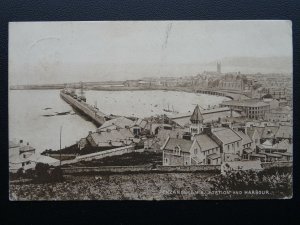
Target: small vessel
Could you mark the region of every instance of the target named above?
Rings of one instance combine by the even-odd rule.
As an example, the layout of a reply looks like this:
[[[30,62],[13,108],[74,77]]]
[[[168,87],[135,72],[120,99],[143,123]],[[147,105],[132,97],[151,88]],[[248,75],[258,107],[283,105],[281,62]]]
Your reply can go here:
[[[169,103],[168,105],[168,109],[163,109],[163,111],[168,112],[174,113],[178,113],[178,111],[175,111],[173,105],[172,107],[172,111],[169,107]]]
[[[83,90],[83,83],[81,82],[80,96],[79,94],[78,99],[80,101],[86,102],[86,98]]]

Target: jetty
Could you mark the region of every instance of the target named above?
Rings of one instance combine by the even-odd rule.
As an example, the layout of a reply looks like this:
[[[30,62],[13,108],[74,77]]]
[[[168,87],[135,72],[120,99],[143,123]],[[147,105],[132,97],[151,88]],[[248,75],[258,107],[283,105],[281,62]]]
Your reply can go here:
[[[74,97],[70,92],[66,90],[62,90],[60,93],[61,98],[74,108],[79,111],[90,119],[98,126],[100,126],[105,122],[108,117],[105,113],[101,112],[99,109],[88,104],[84,101],[79,98]]]

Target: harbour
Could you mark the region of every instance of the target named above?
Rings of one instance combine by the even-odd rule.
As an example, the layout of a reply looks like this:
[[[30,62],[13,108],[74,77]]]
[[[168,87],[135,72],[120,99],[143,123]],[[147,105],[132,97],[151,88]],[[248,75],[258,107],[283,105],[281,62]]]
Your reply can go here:
[[[60,97],[73,107],[78,110],[92,120],[97,126],[101,126],[106,120],[107,116],[105,114],[95,107],[92,106],[88,104],[84,101],[83,100],[79,101],[79,100],[71,96],[70,93],[65,90],[61,90],[63,91],[60,91]]]

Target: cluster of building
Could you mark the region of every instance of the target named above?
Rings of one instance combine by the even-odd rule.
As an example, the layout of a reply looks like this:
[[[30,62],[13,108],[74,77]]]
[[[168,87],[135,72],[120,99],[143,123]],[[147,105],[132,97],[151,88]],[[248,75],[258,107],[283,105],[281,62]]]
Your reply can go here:
[[[253,74],[241,74],[240,72],[222,73],[221,70],[221,63],[217,62],[217,71],[205,71],[201,74],[195,76],[173,77],[147,78],[139,80],[127,80],[121,84],[127,87],[140,87],[149,88],[154,87],[158,88],[169,87],[187,87],[194,91],[201,90],[208,90],[223,91],[233,93],[237,93],[245,95],[251,98],[262,98],[266,95],[271,95],[273,99],[282,100],[286,100],[291,107],[292,105],[292,80],[290,75],[286,76],[286,74]]]
[[[163,165],[172,165],[176,166],[191,165],[204,165],[208,164],[216,165],[225,162],[240,161],[259,160],[263,162],[284,161],[292,161],[292,125],[283,125],[271,126],[267,123],[249,124],[245,124],[237,126],[223,126],[229,124],[224,124],[220,123],[213,126],[204,122],[204,118],[198,105],[190,118],[191,123],[189,129],[181,134],[177,131],[169,131],[170,134],[161,148],[163,152]],[[174,132],[178,135],[174,135]]]

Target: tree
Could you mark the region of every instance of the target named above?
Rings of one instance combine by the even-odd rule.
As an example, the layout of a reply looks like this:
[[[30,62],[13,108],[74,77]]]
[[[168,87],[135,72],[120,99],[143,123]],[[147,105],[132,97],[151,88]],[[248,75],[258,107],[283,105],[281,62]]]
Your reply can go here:
[[[22,177],[24,173],[24,169],[23,168],[19,168],[21,169],[18,169],[16,174],[18,178],[21,178]]]

